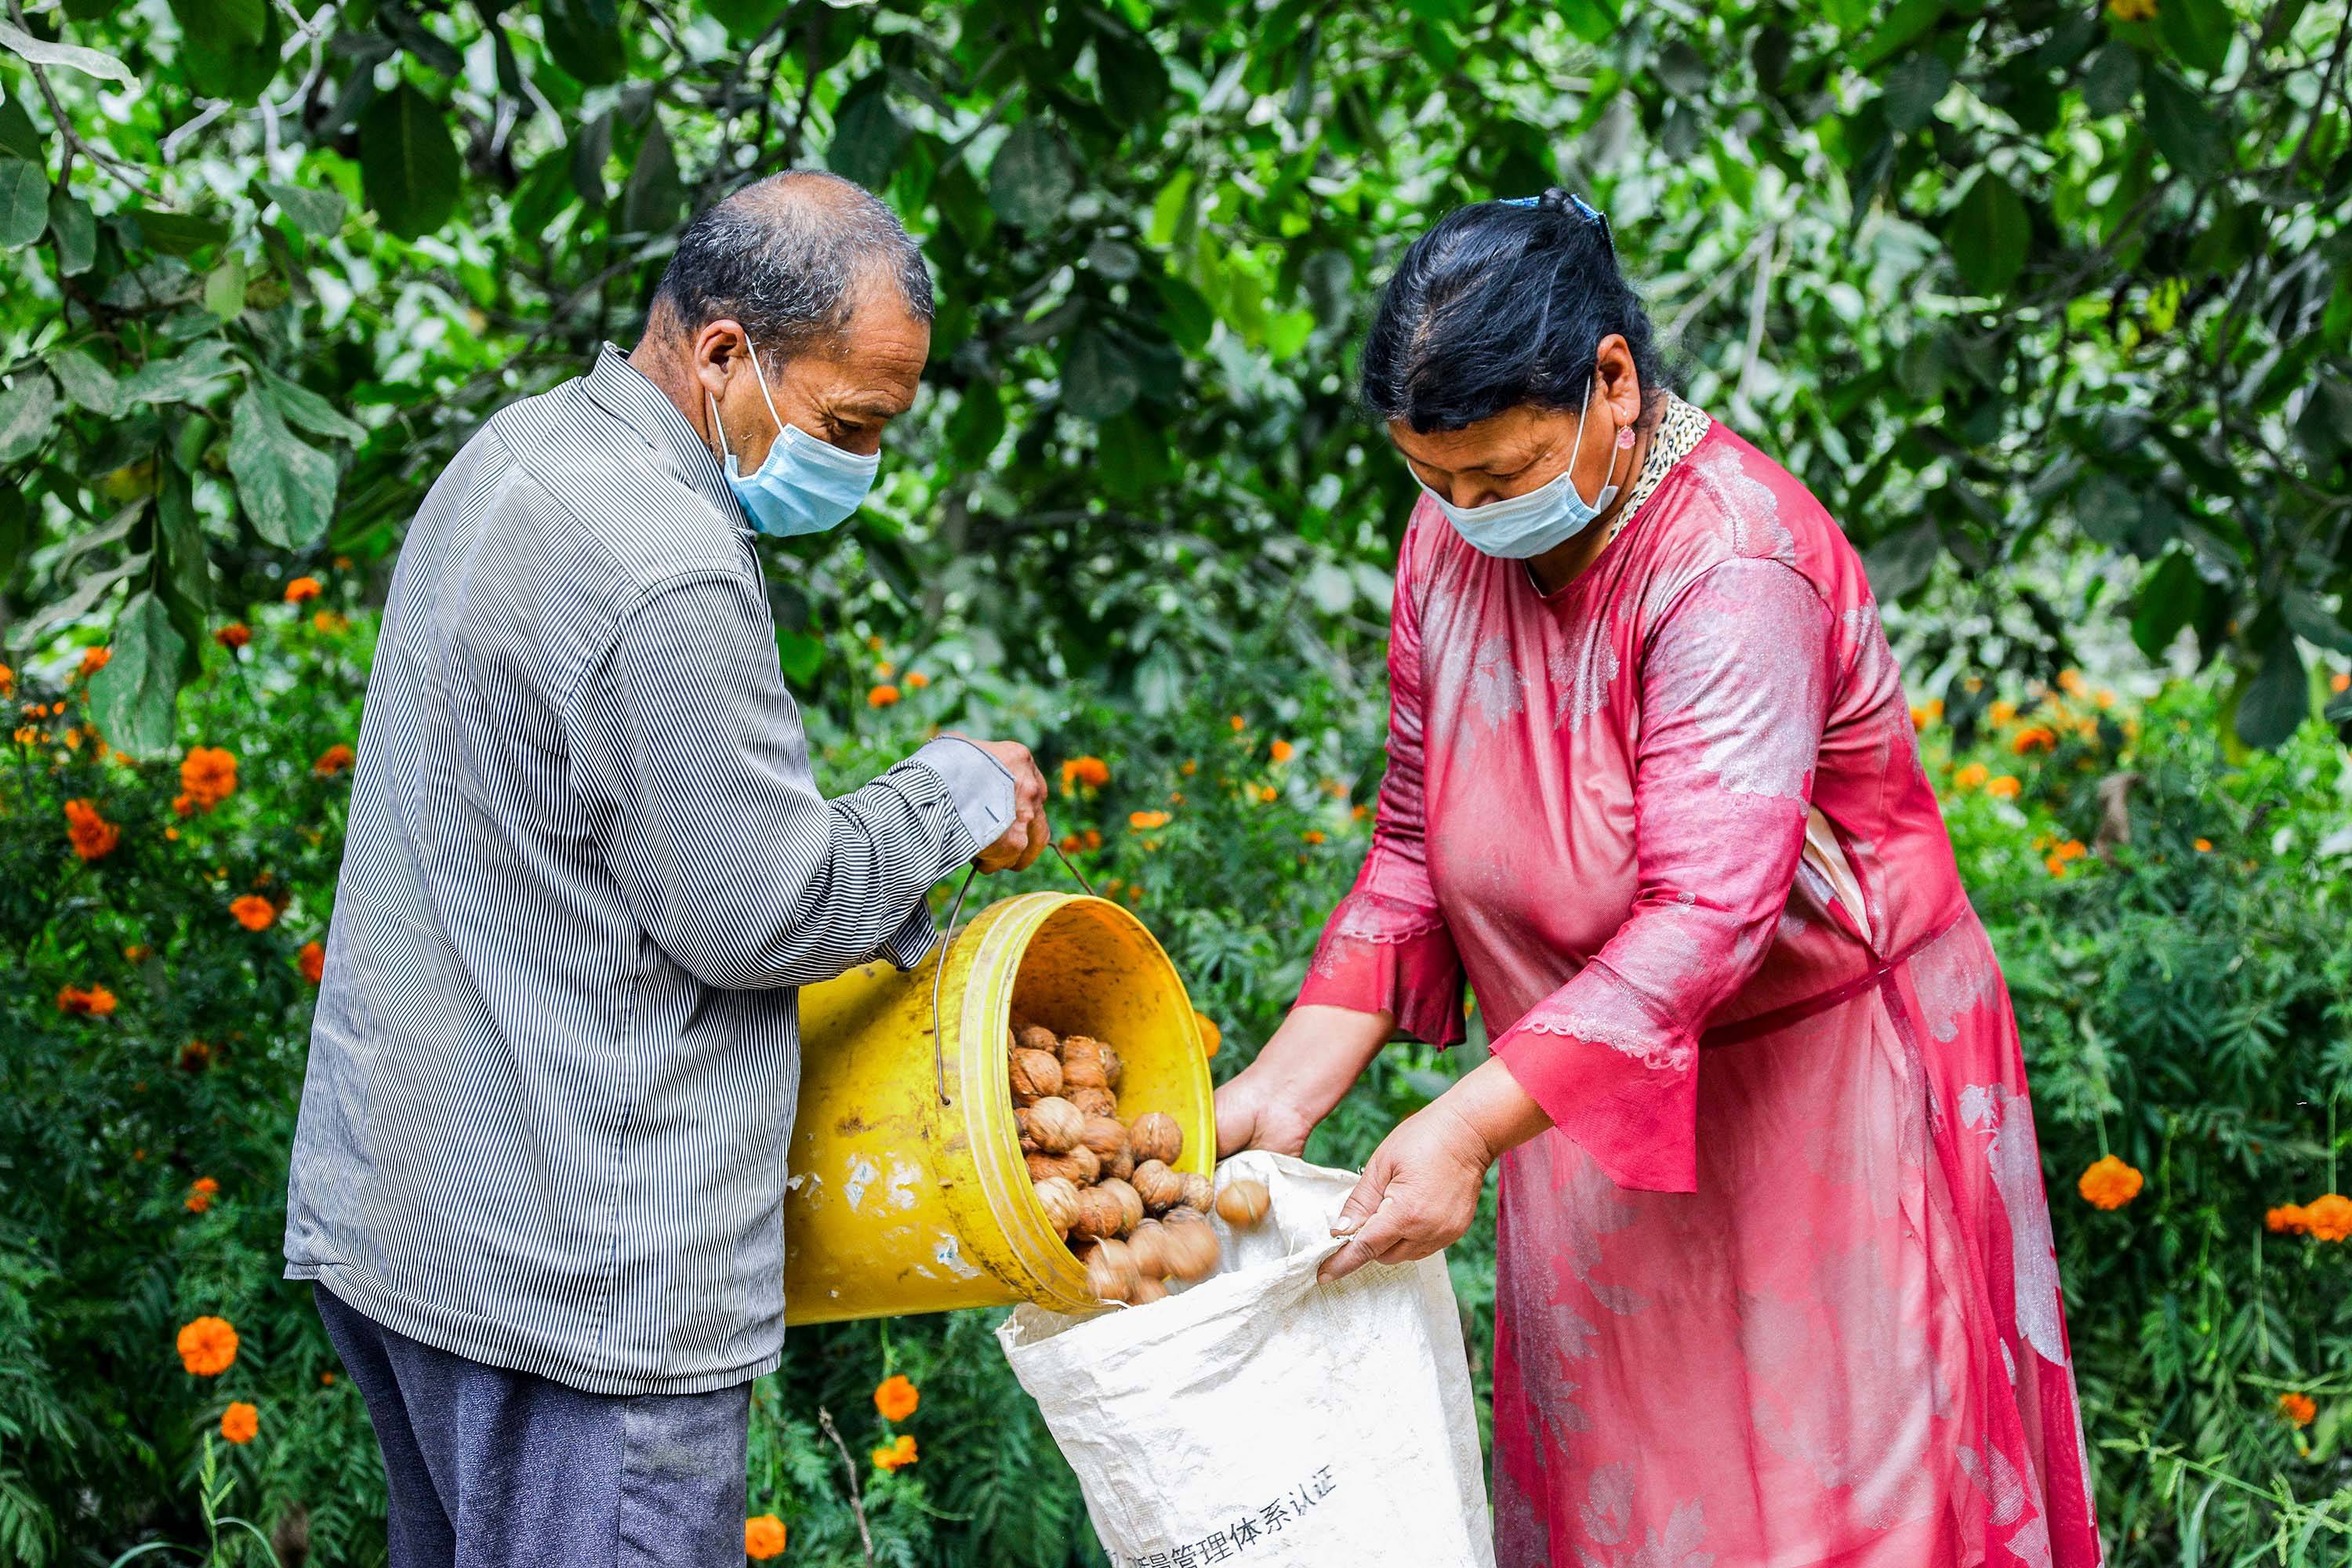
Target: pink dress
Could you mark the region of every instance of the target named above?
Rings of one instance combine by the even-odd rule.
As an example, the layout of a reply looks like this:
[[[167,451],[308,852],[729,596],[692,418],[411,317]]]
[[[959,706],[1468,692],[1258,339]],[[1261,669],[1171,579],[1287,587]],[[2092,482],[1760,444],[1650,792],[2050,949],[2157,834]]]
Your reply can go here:
[[[1493,1482],[1498,1560],[1507,1568],[1952,1568],[1980,1563],[2083,1568],[2101,1561],[2035,1131],[2017,1033],[1999,966],[1965,895],[1861,562],[1821,504],[1782,468],[1713,424],[1583,576],[1543,595],[1520,563],[1479,555],[1424,501],[1403,541],[1393,610],[1390,757],[1370,855],[1321,940],[1300,1002],[1395,1013],[1404,1031],[1436,1044],[1461,1038],[1466,975],[1505,1063],[1557,1124],[1501,1163]]]

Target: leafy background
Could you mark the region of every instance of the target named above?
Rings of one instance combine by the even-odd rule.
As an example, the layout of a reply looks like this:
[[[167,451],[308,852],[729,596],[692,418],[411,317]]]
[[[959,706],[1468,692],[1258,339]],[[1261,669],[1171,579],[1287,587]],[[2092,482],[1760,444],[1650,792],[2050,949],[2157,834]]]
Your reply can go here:
[[[2351,1513],[2335,1413],[2348,1387],[2344,1248],[2263,1230],[2263,1209],[2335,1188],[2345,1047],[2343,675],[2352,424],[2352,139],[2343,5],[2219,0],[1698,4],[968,4],[7,0],[0,37],[0,624],[25,727],[0,773],[0,930],[19,954],[0,1128],[0,1557],[97,1563],[145,1538],[192,1539],[200,1439],[227,1397],[260,1397],[265,1436],[234,1457],[247,1510],[325,1562],[380,1557],[380,1488],[354,1398],[272,1258],[309,995],[290,952],[324,923],[340,847],[341,787],[311,764],[355,730],[373,605],[422,489],[490,410],[575,373],[601,340],[629,342],[684,215],[743,179],[786,165],[828,165],[880,191],[924,242],[942,300],[927,390],[856,528],[767,550],[781,655],[839,784],[856,782],[939,722],[964,721],[1111,760],[1106,793],[1066,803],[1229,1033],[1223,1074],[1267,1033],[1362,842],[1351,809],[1377,782],[1387,569],[1411,481],[1350,402],[1351,341],[1394,251],[1449,205],[1566,183],[1607,210],[1696,398],[1790,464],[1863,543],[1923,703],[1936,766],[2014,771],[2016,800],[1954,788],[1954,831],[2015,985],[2035,1068],[2110,1534],[2122,1562],[2340,1561]],[[814,1561],[864,1560],[825,1408],[857,1457],[881,1436],[866,1394],[887,1369],[918,1376],[922,1462],[863,1484],[876,1555],[895,1562],[1091,1561],[1066,1473],[967,1319],[808,1332],[761,1395],[753,1489]],[[1476,1054],[1392,1050],[1321,1136],[1318,1156],[1347,1163]],[[232,1317],[247,1348],[217,1387],[178,1372],[170,1334],[199,1310]],[[240,790],[215,814],[175,817],[176,759],[196,742],[238,752]],[[2096,782],[2122,775],[2133,844],[2050,871],[2033,840],[2098,842]],[[2149,1189],[2117,1215],[2081,1208],[2071,1177],[2105,1148],[2145,1169]],[[86,866],[65,845],[60,803],[97,799],[123,843]],[[2015,702],[2070,712],[2059,750],[2017,756]],[[1482,1228],[1455,1255],[1462,1297],[1484,1321],[1492,1237]],[[122,1002],[106,1019],[59,1015],[58,988],[102,982]],[[250,934],[222,913],[258,877],[280,918]],[[1150,853],[1119,825],[1187,796]],[[2124,693],[2094,713],[2060,679],[2080,668]],[[2276,1417],[2277,1393],[2319,1402],[2307,1430]],[[280,605],[297,574],[328,583],[321,605]],[[203,1215],[184,1207],[201,1174],[225,1186]]]

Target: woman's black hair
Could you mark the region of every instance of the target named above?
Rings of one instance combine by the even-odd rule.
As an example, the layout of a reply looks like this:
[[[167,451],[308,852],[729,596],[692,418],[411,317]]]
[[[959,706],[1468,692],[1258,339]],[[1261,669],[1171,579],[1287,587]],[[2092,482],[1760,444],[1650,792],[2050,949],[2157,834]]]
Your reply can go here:
[[[1620,269],[1607,220],[1565,190],[1554,186],[1533,203],[1488,201],[1454,211],[1411,245],[1380,298],[1360,356],[1361,395],[1370,412],[1384,422],[1402,421],[1419,433],[1457,430],[1523,404],[1580,413],[1593,383],[1599,342],[1612,333],[1622,334],[1631,350],[1646,404],[1668,390],[1667,372],[1645,310]]]

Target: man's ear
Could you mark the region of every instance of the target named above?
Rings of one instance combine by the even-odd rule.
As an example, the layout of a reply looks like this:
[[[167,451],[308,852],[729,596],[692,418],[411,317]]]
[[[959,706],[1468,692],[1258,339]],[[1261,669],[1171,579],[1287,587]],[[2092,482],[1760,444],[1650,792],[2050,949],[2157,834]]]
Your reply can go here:
[[[690,355],[693,373],[700,385],[714,398],[723,398],[732,375],[750,370],[746,358],[748,338],[740,323],[730,318],[721,318],[704,324],[694,335]]]

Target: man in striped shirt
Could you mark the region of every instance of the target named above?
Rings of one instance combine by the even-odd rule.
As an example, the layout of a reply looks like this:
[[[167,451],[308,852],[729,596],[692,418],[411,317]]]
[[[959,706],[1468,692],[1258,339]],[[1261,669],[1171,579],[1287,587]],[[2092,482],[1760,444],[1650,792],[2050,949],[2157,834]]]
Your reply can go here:
[[[756,183],[698,217],[682,235],[635,351],[605,349],[587,375],[498,413],[448,466],[412,525],[394,574],[373,670],[289,1183],[286,1273],[311,1281],[331,1339],[367,1400],[387,1467],[393,1566],[736,1563],[744,1512],[748,1383],[781,1360],[783,1170],[799,1076],[795,989],[881,955],[910,968],[935,941],[925,893],[951,868],[1026,867],[1047,845],[1044,782],[1024,747],[944,736],[847,796],[818,795],[748,530],[800,534],[839,523],[862,498],[885,427],[911,405],[929,349],[932,289],[910,238],[873,196],[829,175],[789,174]]]

